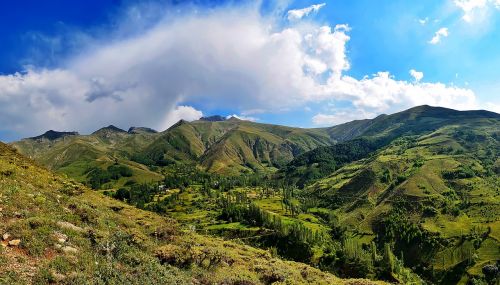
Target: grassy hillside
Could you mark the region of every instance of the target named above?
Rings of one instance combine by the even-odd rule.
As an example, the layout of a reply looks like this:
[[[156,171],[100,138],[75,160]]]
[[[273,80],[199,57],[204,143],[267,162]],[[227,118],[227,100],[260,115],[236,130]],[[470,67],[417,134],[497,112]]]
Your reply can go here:
[[[176,163],[195,163],[207,171],[234,175],[256,172],[274,172],[279,167],[287,163],[299,154],[320,146],[331,145],[333,141],[324,129],[303,129],[249,122],[233,118],[226,120],[222,118],[216,120],[200,120],[192,122],[181,121],[160,134],[146,128],[132,128],[127,132],[110,125],[89,135],[82,136],[75,133],[54,132],[50,131],[41,136],[25,139],[11,144],[22,153],[38,161],[51,169],[64,173],[82,182],[89,180],[88,170],[97,167],[105,170],[112,164],[126,165],[132,169],[133,174],[129,180],[140,182],[156,181],[161,179],[156,168]],[[123,180],[118,182],[114,181],[101,187],[108,188],[117,188],[127,182]]]
[[[101,129],[90,135],[53,135],[47,136],[47,133],[41,136],[21,140],[12,144],[21,153],[33,159],[51,169],[65,174],[81,182],[89,182],[89,177],[88,172],[94,168],[107,169],[110,165],[118,164],[130,168],[133,174],[129,177],[119,178],[101,186],[105,188],[112,187],[119,187],[129,180],[133,180],[139,182],[148,182],[161,180],[162,176],[143,165],[130,160],[134,153],[143,149],[152,141],[157,134],[150,130],[138,128],[132,128],[130,133],[124,131],[112,126]]]
[[[181,121],[166,131],[150,145],[146,149],[141,155],[153,163],[161,165],[167,164],[177,161],[187,161],[197,162],[207,170],[211,172],[230,174],[238,174],[246,172],[261,172],[272,171],[290,161],[297,155],[320,146],[330,145],[333,141],[324,129],[304,129],[256,123],[231,118],[223,121],[206,121],[202,120],[191,122]]]
[[[365,280],[343,280],[303,264],[272,258],[269,252],[232,242],[196,234],[183,228],[174,221],[150,212],[140,210],[87,189],[76,182],[64,178],[37,166],[7,146],[0,143],[0,231],[2,238],[0,249],[0,284],[216,284],[269,284],[277,282],[288,284],[376,284]]]
[[[426,134],[445,126],[469,124],[478,120],[500,120],[500,115],[492,112],[484,111],[458,111],[439,107],[419,106],[391,115],[382,115],[372,120],[355,121],[330,128],[328,131],[331,137],[341,142],[336,145],[317,148],[309,152],[304,153],[294,158],[282,171],[288,180],[292,180],[302,185],[312,180],[326,176],[345,164],[368,156],[372,152],[387,145],[394,140],[403,136]]]
[[[174,226],[184,236],[206,238],[196,234],[211,234],[259,248],[273,256],[305,263],[344,278],[368,278],[406,284],[457,284],[484,284],[500,263],[500,180],[500,114],[483,111],[462,112],[443,108],[421,106],[391,115],[382,115],[372,120],[363,120],[323,129],[301,129],[216,117],[190,122],[181,121],[160,134],[140,127],[127,132],[111,126],[86,136],[69,133],[53,133],[15,143],[16,148],[48,166],[86,183],[106,194],[141,209],[145,209],[176,220],[183,226]],[[163,262],[185,269],[184,255],[193,253],[183,250],[183,240],[167,250],[175,253],[159,258]],[[201,267],[206,266],[206,259],[199,264],[196,258],[188,263]],[[265,283],[261,277],[251,277]]]
[[[451,124],[424,135],[403,136],[364,159],[345,165],[326,178],[320,180],[307,187],[302,194],[307,199],[313,199],[317,208],[333,213],[338,219],[338,223],[357,236],[361,242],[369,245],[372,240],[378,243],[393,242],[395,253],[404,257],[405,264],[426,278],[440,284],[465,284],[466,280],[482,274],[482,268],[488,264],[495,264],[500,258],[499,221],[500,213],[500,120],[491,118],[469,119],[465,122]]]

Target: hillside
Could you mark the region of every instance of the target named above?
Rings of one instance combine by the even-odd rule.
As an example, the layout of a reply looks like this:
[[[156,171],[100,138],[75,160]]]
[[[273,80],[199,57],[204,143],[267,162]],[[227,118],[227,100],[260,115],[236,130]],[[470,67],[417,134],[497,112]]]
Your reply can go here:
[[[81,185],[37,166],[4,144],[0,143],[0,232],[2,236],[0,278],[0,284],[198,284],[269,284],[278,281],[288,284],[376,284],[365,280],[343,280],[303,264],[272,258],[268,252],[228,241],[199,235],[185,230],[174,221],[149,212],[140,210],[87,189]]]
[[[403,136],[426,134],[445,126],[471,124],[479,120],[500,120],[500,115],[492,112],[484,111],[458,111],[439,107],[420,106],[390,115],[382,115],[370,120],[354,121],[327,129],[330,136],[341,143],[332,146],[320,147],[295,157],[287,166],[282,169],[282,173],[290,180],[297,181],[301,186],[309,181],[323,177],[329,174],[345,164],[366,157],[376,150],[385,146],[394,140]]]
[[[157,135],[155,131],[145,128],[132,128],[127,132],[111,125],[97,131],[89,135],[68,135],[52,136],[52,139],[45,139],[47,133],[39,137],[24,139],[12,144],[19,152],[37,161],[50,169],[67,175],[81,182],[86,182],[90,181],[89,172],[96,168],[105,170],[115,164],[130,168],[131,176],[119,178],[110,185],[106,186],[107,182],[101,183],[104,187],[119,186],[124,184],[131,179],[138,182],[147,182],[160,180],[162,176],[143,165],[129,160],[133,154],[145,148]],[[65,134],[62,132],[56,132],[60,134]]]
[[[230,174],[238,174],[244,172],[260,172],[271,171],[287,163],[297,155],[320,146],[331,145],[333,142],[324,129],[304,129],[242,121],[235,118],[227,120],[217,120],[212,118],[191,122],[181,121],[164,132],[150,145],[146,149],[141,155],[157,164],[167,164],[177,161],[192,161],[198,163],[210,172]]]
[[[406,265],[414,268],[420,276],[439,284],[464,284],[473,276],[481,276],[483,267],[488,264],[495,264],[500,258],[500,178],[500,120],[479,114],[478,118],[464,120],[458,116],[435,131],[421,135],[401,136],[388,145],[361,160],[346,164],[327,177],[308,186],[300,195],[316,206],[315,211],[332,211],[338,220],[338,224],[356,236],[361,244],[369,245],[372,240],[379,244],[393,242],[395,254],[403,256]]]
[[[196,164],[210,172],[235,175],[243,173],[264,172],[273,172],[279,167],[287,163],[299,154],[320,146],[329,145],[333,142],[327,134],[325,129],[303,129],[249,122],[232,118],[227,120],[219,116],[214,116],[191,122],[181,121],[160,134],[149,128],[130,128],[128,132],[113,126],[108,126],[88,135],[50,131],[38,137],[24,139],[11,144],[23,154],[32,158],[51,169],[65,174],[80,181],[99,185],[99,188],[114,188],[123,186],[127,181],[144,182],[157,181],[161,179],[154,166],[160,167],[176,163],[189,163]],[[133,175],[116,180],[102,179],[96,182],[95,176],[103,176],[101,172],[116,164],[130,168]],[[88,175],[96,167],[100,169],[98,174]]]
[[[191,122],[181,121],[161,133],[145,128],[132,128],[127,132],[110,125],[87,136],[69,133],[51,134],[18,142],[13,145],[23,153],[28,153],[41,163],[88,184],[102,193],[135,207],[126,209],[144,209],[178,221],[177,229],[190,229],[185,235],[207,239],[195,234],[211,234],[264,250],[274,256],[305,263],[344,278],[367,278],[406,284],[464,284],[485,281],[484,268],[496,268],[499,259],[500,173],[500,114],[483,111],[461,111],[425,106],[420,106],[398,113],[321,129],[302,129],[257,123],[215,116]],[[117,203],[96,193],[84,192],[109,203]]]

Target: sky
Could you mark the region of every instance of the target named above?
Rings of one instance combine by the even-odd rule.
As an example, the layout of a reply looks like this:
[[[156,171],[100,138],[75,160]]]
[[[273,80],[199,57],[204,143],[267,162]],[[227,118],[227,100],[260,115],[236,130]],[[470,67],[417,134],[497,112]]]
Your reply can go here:
[[[48,130],[75,131],[85,134],[111,124],[126,129],[132,126],[147,126],[162,131],[181,119],[190,120],[217,114],[255,121],[301,127],[323,127],[400,111],[418,105],[442,106],[461,110],[482,109],[500,112],[500,0],[352,1],[348,0],[310,1],[214,1],[54,0],[0,1],[0,140],[7,142],[40,134]]]

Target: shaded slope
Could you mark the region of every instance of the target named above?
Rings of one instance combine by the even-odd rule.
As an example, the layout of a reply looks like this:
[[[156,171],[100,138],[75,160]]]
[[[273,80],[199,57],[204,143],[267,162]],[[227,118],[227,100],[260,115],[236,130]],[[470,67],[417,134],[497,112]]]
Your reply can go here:
[[[327,130],[331,137],[339,141],[344,141],[363,136],[386,136],[390,135],[394,137],[404,134],[418,134],[427,131],[434,130],[447,124],[456,123],[473,118],[500,118],[500,115],[496,113],[482,110],[468,111],[459,111],[447,108],[422,105],[390,115],[382,115],[370,120],[357,120],[332,127]]]

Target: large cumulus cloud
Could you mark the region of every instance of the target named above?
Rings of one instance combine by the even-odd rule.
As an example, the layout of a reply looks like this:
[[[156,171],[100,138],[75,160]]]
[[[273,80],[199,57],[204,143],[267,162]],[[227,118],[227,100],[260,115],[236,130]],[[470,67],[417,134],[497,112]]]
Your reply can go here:
[[[319,25],[311,21],[283,23],[286,19],[262,15],[257,7],[227,7],[200,13],[195,12],[166,17],[133,36],[101,40],[71,57],[59,67],[51,69],[32,67],[21,73],[0,76],[0,128],[16,132],[21,136],[36,134],[48,129],[73,130],[88,132],[111,122],[120,126],[142,125],[163,129],[185,114],[192,119],[202,113],[184,102],[195,102],[200,109],[220,106],[249,115],[254,110],[261,112],[274,112],[303,105],[310,101],[335,100],[348,100],[364,114],[393,110],[418,104],[428,104],[462,108],[476,107],[476,100],[473,91],[436,83],[398,81],[385,71],[358,80],[345,74],[350,67],[347,54],[347,44],[350,38],[348,25],[342,24],[333,26]]]

